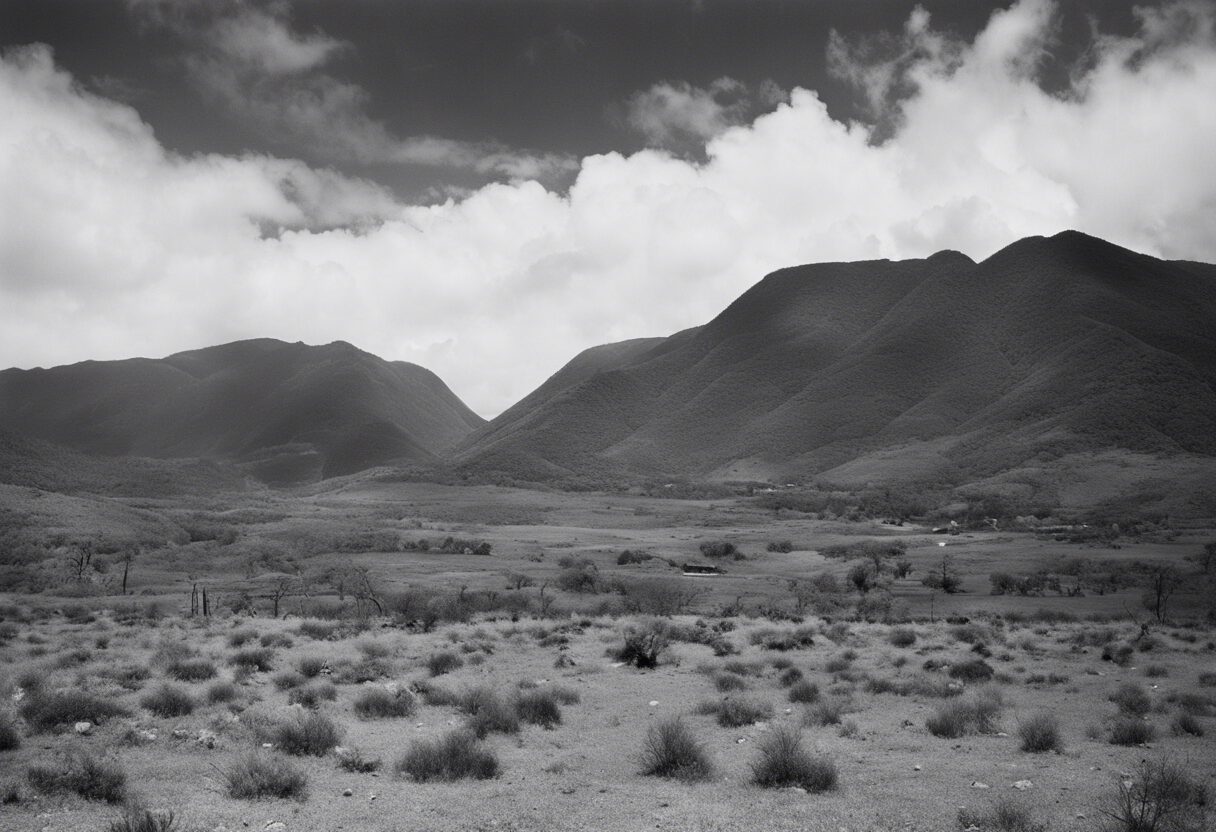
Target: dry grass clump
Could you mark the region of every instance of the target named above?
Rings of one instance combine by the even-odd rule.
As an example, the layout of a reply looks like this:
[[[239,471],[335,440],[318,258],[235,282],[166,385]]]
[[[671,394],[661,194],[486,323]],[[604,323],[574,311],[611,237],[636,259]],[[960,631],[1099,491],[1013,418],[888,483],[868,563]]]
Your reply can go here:
[[[285,670],[275,674],[272,679],[276,688],[281,691],[287,691],[299,686],[305,682],[305,678],[303,675],[291,670]]]
[[[813,703],[804,713],[803,720],[804,725],[822,727],[841,724],[843,715],[853,708],[852,702],[847,698],[836,696]]]
[[[321,674],[326,666],[326,661],[316,656],[302,657],[297,663],[297,671],[306,678],[315,678]]]
[[[141,689],[144,682],[151,677],[151,671],[147,666],[130,664],[100,670],[98,675],[112,680],[126,690],[133,691]]]
[[[290,798],[303,799],[307,793],[307,778],[303,771],[281,755],[256,751],[237,759],[222,771],[224,786],[228,796],[235,799]]]
[[[126,796],[126,773],[116,760],[97,756],[91,752],[74,750],[63,755],[59,765],[49,766],[32,765],[27,770],[27,780],[34,789],[47,794],[64,793],[73,793],[85,799],[115,803],[122,802]]]
[[[189,659],[173,662],[166,669],[166,673],[175,680],[185,682],[196,682],[208,680],[216,676],[217,671],[214,663],[207,659]]]
[[[162,684],[161,686],[142,697],[140,703],[145,709],[157,716],[167,718],[184,716],[193,712],[195,703],[189,693],[183,689],[169,684]]]
[[[394,767],[397,772],[421,783],[434,780],[451,781],[462,779],[491,779],[499,774],[499,764],[495,755],[483,746],[472,731],[458,729],[434,740],[422,740],[414,742]]]
[[[676,717],[659,722],[650,728],[643,746],[642,757],[642,774],[688,781],[700,781],[712,777],[713,768],[707,752],[681,718]]]
[[[718,673],[713,678],[714,684],[717,690],[723,693],[744,690],[748,687],[746,680],[741,676],[731,673]]]
[[[790,687],[787,695],[790,702],[797,703],[808,704],[816,702],[820,697],[820,691],[818,687],[815,683],[804,680],[797,682]]]
[[[0,751],[10,751],[19,749],[21,745],[21,737],[16,725],[15,721],[11,716],[4,714],[0,714]]]
[[[465,692],[458,706],[467,714],[466,727],[472,731],[478,739],[482,739],[490,733],[516,734],[521,730],[520,716],[513,703],[501,696],[491,687],[476,687]]]
[[[997,730],[996,723],[1003,708],[1001,697],[996,691],[987,690],[966,699],[953,701],[941,705],[926,721],[926,728],[935,736],[946,738],[956,738],[973,733],[992,733]]]
[[[230,648],[238,648],[257,639],[259,634],[256,630],[249,628],[241,628],[233,631],[228,635],[227,642]]]
[[[136,806],[128,806],[121,816],[109,823],[106,827],[106,832],[176,832],[179,828],[176,817],[172,811],[163,812],[155,812]]]
[[[958,663],[951,666],[949,672],[950,677],[960,681],[972,683],[987,681],[993,677],[995,672],[991,665],[981,659],[976,659]]]
[[[342,736],[342,731],[330,718],[318,713],[305,713],[276,725],[271,732],[272,740],[277,748],[285,753],[295,756],[323,756],[340,743]]]
[[[515,706],[518,716],[525,722],[541,726],[546,729],[551,729],[562,722],[561,695],[558,691],[551,689],[535,689],[521,692],[516,699]]]
[[[29,726],[38,731],[49,731],[81,721],[88,721],[100,724],[111,718],[129,716],[130,712],[119,704],[92,695],[78,689],[51,693],[37,690],[27,696],[20,709],[21,714]]]
[[[835,764],[828,758],[810,753],[803,747],[801,734],[798,730],[782,726],[765,734],[760,740],[756,758],[751,763],[753,783],[765,787],[797,787],[813,793],[833,790],[837,787],[838,775]]]
[[[301,622],[294,630],[299,634],[317,640],[330,640],[336,637],[341,629],[341,625],[335,622],[309,619]]]
[[[232,681],[221,680],[213,683],[207,688],[206,695],[206,701],[210,704],[218,704],[232,702],[238,697],[238,688]]]
[[[1058,722],[1052,714],[1042,713],[1031,716],[1019,724],[1018,733],[1021,740],[1021,750],[1033,753],[1039,753],[1051,751],[1063,752],[1063,745]]]
[[[229,658],[229,664],[239,668],[247,668],[252,671],[267,672],[273,669],[274,650],[270,648],[248,648],[232,654]]]
[[[1151,708],[1151,699],[1146,691],[1139,685],[1132,682],[1122,684],[1109,699],[1118,707],[1121,714],[1128,716],[1139,717],[1145,717]]]
[[[696,712],[703,715],[715,715],[719,725],[723,727],[735,728],[749,725],[772,718],[772,709],[769,704],[756,702],[742,697],[727,697],[720,701],[711,701],[702,703],[697,707]]]
[[[898,627],[891,630],[888,636],[888,641],[892,646],[903,648],[912,646],[917,640],[917,632],[911,628],[905,627]]]
[[[354,773],[370,773],[380,770],[382,766],[382,760],[378,758],[372,758],[367,756],[358,748],[347,747],[334,749],[338,767],[346,771]]]
[[[393,691],[383,688],[368,688],[357,696],[353,704],[353,710],[358,717],[365,719],[410,717],[417,710],[414,698],[408,691],[401,689]]]
[[[803,671],[796,667],[789,666],[782,669],[778,679],[780,685],[787,688],[802,680],[804,676]]]
[[[460,707],[462,700],[461,695],[441,685],[424,679],[416,681],[411,685],[413,692],[419,696],[426,705],[434,707]]]
[[[317,709],[323,701],[335,701],[337,697],[337,689],[333,684],[325,681],[299,686],[291,690],[288,695],[288,704],[297,704],[309,709]]]
[[[1171,724],[1171,732],[1176,736],[1188,736],[1201,737],[1205,735],[1205,731],[1202,725],[1196,717],[1189,713],[1181,713],[1175,717]]]
[[[1126,716],[1116,716],[1109,724],[1107,734],[1109,744],[1124,746],[1137,746],[1152,741],[1155,736],[1155,730],[1152,724],[1138,717]]]
[[[980,811],[960,809],[958,813],[959,826],[964,829],[977,829],[983,832],[1043,832],[1047,826],[1034,822],[1030,809],[1010,798],[1003,798],[986,810]]]
[[[463,666],[465,661],[453,651],[440,651],[429,656],[426,661],[426,665],[431,676],[436,677],[450,672]]]
[[[656,625],[643,628],[631,627],[626,630],[623,643],[619,648],[609,651],[609,655],[617,661],[632,665],[640,669],[652,669],[657,667],[664,652],[667,648],[668,640],[661,627]]]

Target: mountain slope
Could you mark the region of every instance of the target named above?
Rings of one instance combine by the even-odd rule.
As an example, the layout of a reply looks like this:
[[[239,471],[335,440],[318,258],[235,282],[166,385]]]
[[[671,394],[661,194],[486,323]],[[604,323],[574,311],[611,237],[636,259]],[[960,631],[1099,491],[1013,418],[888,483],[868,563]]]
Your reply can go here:
[[[387,362],[341,341],[320,347],[261,338],[176,354],[163,359],[89,362],[56,368],[0,371],[0,428],[88,453],[151,457],[197,457],[239,461],[264,480],[280,483],[340,475],[392,460],[430,462],[483,423],[429,370],[403,362]]]
[[[639,349],[617,348],[596,372],[558,372],[568,383],[537,392],[466,439],[453,454],[459,465],[529,478],[552,478],[575,472],[737,477],[815,475],[878,451],[895,461],[904,453],[925,461],[897,467],[909,478],[968,479],[1005,471],[1038,454],[1113,447],[1163,454],[1216,455],[1216,266],[1157,260],[1073,231],[1051,237],[1023,239],[978,264],[958,253],[943,252],[923,260],[822,264],[782,270],[766,277],[708,324]]]

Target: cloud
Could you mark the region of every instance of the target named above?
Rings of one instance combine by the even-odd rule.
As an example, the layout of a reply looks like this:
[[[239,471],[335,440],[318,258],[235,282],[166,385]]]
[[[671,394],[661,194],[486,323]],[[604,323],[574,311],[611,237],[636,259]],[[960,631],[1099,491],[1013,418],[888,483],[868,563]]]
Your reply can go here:
[[[1098,36],[1064,92],[1047,93],[1039,82],[1035,50],[1052,40],[1053,6],[1026,0],[999,14],[970,42],[949,41],[925,19],[912,22],[917,37],[941,38],[940,50],[920,49],[897,69],[899,93],[881,99],[893,126],[883,137],[874,124],[835,121],[813,91],[796,89],[770,112],[712,133],[697,160],[656,149],[585,157],[570,188],[562,193],[526,178],[490,185],[433,205],[403,204],[374,184],[294,161],[263,156],[177,155],[166,150],[133,107],[89,92],[58,67],[45,46],[9,51],[0,61],[0,169],[0,357],[19,366],[164,353],[245,337],[266,336],[320,343],[343,338],[386,357],[415,361],[436,371],[479,412],[492,414],[513,403],[585,346],[631,337],[664,334],[705,322],[762,275],[780,266],[825,260],[923,256],[950,247],[981,258],[1019,237],[1076,228],[1158,256],[1216,261],[1216,108],[1216,42],[1210,5],[1182,4],[1141,12],[1140,31],[1129,37]]]
[[[677,150],[693,147],[700,148],[729,127],[742,124],[762,111],[769,111],[788,97],[773,81],[762,82],[754,91],[737,79],[722,77],[703,88],[684,82],[661,82],[631,96],[626,105],[625,122],[652,146]]]
[[[245,0],[177,0],[129,0],[131,7],[149,25],[163,27],[177,34],[187,48],[183,60],[191,79],[207,99],[217,103],[265,135],[282,143],[296,143],[325,159],[373,164],[411,164],[471,170],[489,177],[554,180],[577,168],[575,161],[561,154],[517,150],[495,142],[468,142],[433,136],[397,136],[382,122],[367,115],[368,94],[362,87],[333,76],[326,67],[353,47],[320,32],[302,33],[293,28],[288,6],[282,4],[256,5]]]

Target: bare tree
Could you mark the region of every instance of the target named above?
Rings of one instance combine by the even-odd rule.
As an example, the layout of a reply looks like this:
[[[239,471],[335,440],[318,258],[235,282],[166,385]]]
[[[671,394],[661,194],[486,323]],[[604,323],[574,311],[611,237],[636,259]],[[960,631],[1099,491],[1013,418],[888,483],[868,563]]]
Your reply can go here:
[[[129,544],[120,551],[118,556],[118,560],[123,566],[123,570],[121,582],[121,595],[127,595],[129,573],[131,565],[140,553],[140,548],[134,544]]]
[[[95,551],[94,545],[90,540],[67,547],[66,553],[67,567],[77,582],[83,581],[86,573],[92,568]]]
[[[1142,605],[1152,613],[1158,622],[1164,622],[1166,619],[1169,601],[1182,584],[1182,576],[1176,568],[1168,564],[1160,564],[1152,566],[1147,575],[1146,590],[1142,598]]]
[[[272,601],[273,609],[273,617],[277,619],[279,617],[281,601],[290,596],[299,594],[299,582],[295,576],[285,575],[274,578],[265,597]]]

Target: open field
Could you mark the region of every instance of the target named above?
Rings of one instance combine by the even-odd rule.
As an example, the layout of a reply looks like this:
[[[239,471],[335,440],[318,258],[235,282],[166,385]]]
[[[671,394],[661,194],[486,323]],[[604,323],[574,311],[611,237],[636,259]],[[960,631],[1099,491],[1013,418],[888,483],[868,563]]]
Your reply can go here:
[[[368,476],[293,492],[261,491],[196,499],[94,498],[6,487],[4,509],[41,556],[10,564],[0,612],[2,720],[18,747],[1,751],[4,830],[103,830],[129,806],[174,813],[180,829],[410,829],[797,830],[1104,829],[1121,781],[1138,782],[1140,761],[1175,761],[1210,790],[1216,769],[1216,630],[1207,621],[1211,590],[1194,558],[1213,537],[1208,528],[1154,528],[1080,544],[1040,531],[993,529],[934,535],[930,528],[767,511],[745,498],[695,501],[378,481]],[[448,780],[419,773],[417,745],[467,727],[483,735],[472,748],[492,755],[491,777]],[[836,777],[767,787],[754,783],[753,763],[784,726],[798,729],[803,747]],[[643,751],[651,730],[677,716],[705,755],[698,778],[647,776]],[[1169,564],[1185,576],[1159,622],[1142,604],[1144,569]],[[253,752],[286,782],[282,796],[243,797],[234,768]],[[75,785],[38,769],[78,770],[83,760],[112,775],[111,788],[86,799]],[[1062,588],[990,595],[992,572],[1051,576]],[[851,574],[869,559],[847,555],[866,542],[900,553],[879,563],[865,594],[857,591]],[[963,590],[945,593],[922,585],[944,557]],[[1048,751],[1021,750],[1040,715],[1050,715]],[[75,581],[71,559],[86,539],[96,541],[97,560]],[[726,574],[686,578],[679,567],[687,561],[718,564]],[[636,667],[625,644],[655,652],[656,668]],[[733,544],[741,556],[705,557],[702,543]],[[194,587],[208,589],[208,613],[190,614]],[[117,587],[127,550],[132,551],[126,596]],[[52,578],[40,591],[17,591],[16,583]],[[1024,825],[990,814],[999,803]]]

